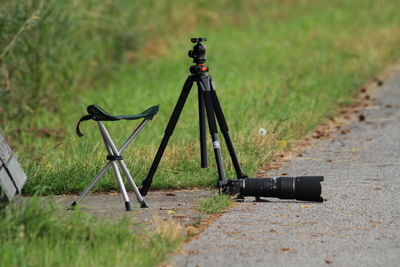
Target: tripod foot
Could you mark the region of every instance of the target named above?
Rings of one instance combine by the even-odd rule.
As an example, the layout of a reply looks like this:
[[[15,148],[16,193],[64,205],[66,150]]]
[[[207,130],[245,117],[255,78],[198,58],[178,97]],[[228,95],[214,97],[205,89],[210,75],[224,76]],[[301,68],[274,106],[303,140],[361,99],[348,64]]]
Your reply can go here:
[[[132,211],[132,207],[130,201],[126,201],[128,202],[125,202],[126,211]]]
[[[255,198],[254,202],[270,202],[270,201],[265,199],[261,199],[261,197],[257,196],[255,196]]]
[[[76,205],[77,207],[77,202],[75,201],[74,201],[67,210],[75,210]]]
[[[148,208],[148,206],[144,200],[141,202],[140,203],[140,208]]]

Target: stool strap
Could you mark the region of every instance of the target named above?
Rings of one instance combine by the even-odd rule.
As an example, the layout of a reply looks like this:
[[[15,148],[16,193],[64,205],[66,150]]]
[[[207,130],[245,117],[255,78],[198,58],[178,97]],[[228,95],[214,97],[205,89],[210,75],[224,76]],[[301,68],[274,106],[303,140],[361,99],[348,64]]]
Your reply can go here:
[[[80,124],[81,122],[89,120],[93,118],[93,116],[91,115],[84,115],[86,116],[82,116],[78,122],[78,123],[76,127],[76,134],[80,137],[84,136],[83,135],[81,131],[80,130]]]

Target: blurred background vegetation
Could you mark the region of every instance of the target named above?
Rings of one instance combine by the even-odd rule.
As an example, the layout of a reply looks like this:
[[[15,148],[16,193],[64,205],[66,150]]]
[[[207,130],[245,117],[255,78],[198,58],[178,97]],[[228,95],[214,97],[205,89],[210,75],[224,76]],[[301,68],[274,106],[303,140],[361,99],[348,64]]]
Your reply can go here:
[[[25,192],[32,193],[39,189],[46,193],[79,192],[103,165],[104,151],[95,124],[88,122],[81,126],[86,136],[79,140],[74,134],[75,124],[89,104],[96,103],[112,113],[138,113],[155,104],[160,104],[161,110],[125,155],[138,183],[145,177],[191,64],[186,52],[191,48],[190,37],[206,37],[208,65],[216,83],[219,96],[241,161],[246,172],[252,175],[278,152],[289,148],[291,141],[303,135],[334,114],[338,105],[349,103],[353,94],[371,78],[385,67],[398,61],[400,34],[400,2],[396,0],[342,0],[324,1],[302,0],[235,0],[168,1],[78,0],[65,1],[43,0],[0,0],[0,127],[15,150],[29,177]],[[208,170],[201,170],[199,165],[198,133],[196,99],[192,96],[183,114],[155,178],[154,188],[170,187],[213,186],[217,177],[213,163]],[[130,121],[107,124],[120,143],[134,126]],[[112,177],[102,180],[97,190],[116,189],[116,184]],[[228,175],[233,176],[232,167],[224,153]],[[267,135],[261,137],[257,132],[260,127],[267,129]]]

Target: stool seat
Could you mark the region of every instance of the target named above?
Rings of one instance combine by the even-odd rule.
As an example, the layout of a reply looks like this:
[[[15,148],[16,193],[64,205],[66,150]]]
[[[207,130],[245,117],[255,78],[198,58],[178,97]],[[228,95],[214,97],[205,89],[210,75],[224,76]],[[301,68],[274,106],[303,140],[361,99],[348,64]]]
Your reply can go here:
[[[142,113],[130,115],[113,115],[107,112],[99,106],[97,105],[89,105],[87,108],[88,115],[83,116],[79,121],[76,128],[76,132],[79,137],[83,136],[82,132],[80,130],[80,123],[83,121],[89,120],[91,119],[97,121],[109,121],[128,120],[132,120],[143,119],[152,120],[159,110],[159,105],[153,106],[142,112]]]
[[[91,119],[95,120],[96,121],[115,121],[123,119],[124,120],[135,120],[143,118],[146,119],[151,120],[157,113],[159,109],[159,105],[153,106],[151,107],[141,113],[137,114],[129,115],[112,115],[97,105],[91,105],[87,107],[87,111],[90,116],[91,114]]]

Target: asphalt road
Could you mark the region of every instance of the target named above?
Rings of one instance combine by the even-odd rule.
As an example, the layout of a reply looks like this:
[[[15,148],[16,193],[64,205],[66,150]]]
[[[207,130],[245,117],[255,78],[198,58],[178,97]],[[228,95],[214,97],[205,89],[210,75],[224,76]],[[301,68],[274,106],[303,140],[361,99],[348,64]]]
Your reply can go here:
[[[186,226],[199,224],[201,220],[206,219],[210,216],[203,212],[199,211],[198,207],[201,200],[210,198],[217,192],[214,190],[168,190],[150,191],[145,199],[150,208],[140,208],[133,192],[129,192],[129,196],[131,200],[133,212],[126,212],[121,193],[117,192],[90,194],[81,201],[80,205],[81,209],[101,219],[109,219],[117,221],[126,216],[130,216],[142,225],[147,225],[152,223],[154,215],[166,219],[172,219]],[[54,197],[55,201],[63,207],[68,208],[77,197],[76,195],[59,195]]]
[[[238,204],[222,216],[196,239],[185,245],[180,253],[171,260],[171,265],[182,266],[322,266],[400,266],[400,103],[400,71],[397,71],[380,86],[375,86],[376,92],[374,104],[360,111],[350,124],[332,134],[330,139],[315,142],[299,157],[279,169],[267,174],[280,176],[284,172],[290,176],[313,175],[324,175],[323,196],[327,201],[321,203],[311,203],[272,199],[268,202],[254,202],[250,199]],[[359,119],[360,114],[364,115],[364,120]]]

